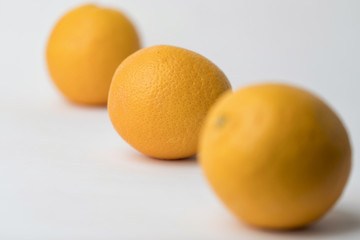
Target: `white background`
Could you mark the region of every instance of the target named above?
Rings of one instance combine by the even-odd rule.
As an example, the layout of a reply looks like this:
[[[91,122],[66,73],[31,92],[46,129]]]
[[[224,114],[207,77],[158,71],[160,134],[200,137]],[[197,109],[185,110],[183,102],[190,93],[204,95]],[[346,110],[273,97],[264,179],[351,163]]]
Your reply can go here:
[[[316,93],[324,99],[340,114],[351,136],[354,153],[352,174],[344,195],[333,210],[323,219],[309,228],[293,232],[271,232],[255,230],[244,225],[233,217],[220,203],[207,184],[195,160],[166,162],[147,158],[131,148],[116,134],[111,125],[105,108],[87,108],[71,105],[63,99],[53,86],[48,76],[44,59],[45,45],[52,27],[63,13],[83,2],[66,0],[56,1],[10,1],[0,0],[0,239],[34,239],[38,240],[67,239],[148,239],[194,240],[269,239],[360,239],[360,168],[359,163],[360,125],[360,0],[280,0],[196,1],[142,0],[94,1],[106,6],[113,6],[123,10],[136,24],[142,37],[143,47],[158,44],[171,44],[191,49],[209,58],[223,70],[230,80],[234,88],[269,79],[278,79],[304,87]]]

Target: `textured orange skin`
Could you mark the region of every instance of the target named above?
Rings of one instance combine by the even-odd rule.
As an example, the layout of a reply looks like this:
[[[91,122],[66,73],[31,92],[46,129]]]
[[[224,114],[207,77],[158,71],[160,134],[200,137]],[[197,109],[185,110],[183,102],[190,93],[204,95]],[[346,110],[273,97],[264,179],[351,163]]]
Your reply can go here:
[[[139,39],[134,27],[124,15],[116,10],[96,7],[95,5],[84,5],[69,12],[60,19],[54,28],[50,36],[47,47],[47,62],[49,71],[53,81],[66,98],[76,103],[94,105],[101,105],[107,103],[108,92],[112,77],[117,67],[121,62],[125,58],[140,48]]]
[[[351,169],[351,149],[347,133],[339,118],[325,103],[310,93],[297,88],[279,84],[265,84],[246,88],[224,96],[216,103],[209,113],[202,130],[200,142],[200,163],[209,182],[219,197],[236,216],[247,223],[258,227],[274,229],[290,229],[302,227],[320,218],[330,209],[340,196],[346,184]]]
[[[108,109],[111,120],[115,128],[122,138],[139,151],[151,157],[163,159],[179,159],[188,157],[196,154],[199,131],[208,110],[217,98],[225,91],[231,89],[230,83],[220,69],[204,57],[191,51],[177,47],[169,46],[153,46],[139,51],[130,56],[120,64],[113,78],[109,93]]]

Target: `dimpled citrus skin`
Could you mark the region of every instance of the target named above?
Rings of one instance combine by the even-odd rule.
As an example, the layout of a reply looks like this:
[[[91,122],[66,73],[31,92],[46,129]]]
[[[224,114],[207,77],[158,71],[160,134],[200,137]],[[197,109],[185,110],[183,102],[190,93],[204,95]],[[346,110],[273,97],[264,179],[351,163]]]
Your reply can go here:
[[[351,149],[347,133],[338,117],[327,105],[314,95],[302,89],[280,84],[263,84],[245,88],[234,93],[224,95],[214,106],[209,113],[201,133],[200,144],[200,162],[204,172],[213,189],[229,209],[239,218],[247,223],[261,228],[280,229],[290,229],[302,227],[316,220],[322,216],[330,209],[340,196],[348,179],[351,165]]]
[[[196,154],[199,131],[208,110],[217,98],[225,91],[231,89],[230,83],[220,69],[204,57],[194,52],[178,47],[159,45],[140,50],[127,58],[118,68],[114,76],[109,93],[108,111],[114,127],[121,136],[125,140],[137,150],[149,156],[162,159],[179,159],[188,157]]]
[[[84,5],[68,12],[58,21],[49,38],[46,52],[48,68],[51,76],[55,84],[65,97],[76,103],[93,105],[106,104],[108,95],[108,92],[112,77],[117,67],[121,62],[125,58],[140,48],[139,39],[134,27],[126,17],[121,13],[115,10],[106,8],[101,8],[94,5]]]

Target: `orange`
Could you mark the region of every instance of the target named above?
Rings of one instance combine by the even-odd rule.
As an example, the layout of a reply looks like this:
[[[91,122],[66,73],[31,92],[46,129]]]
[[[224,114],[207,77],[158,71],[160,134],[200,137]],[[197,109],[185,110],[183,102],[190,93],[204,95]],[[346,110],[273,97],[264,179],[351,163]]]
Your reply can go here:
[[[289,229],[302,227],[320,218],[332,207],[342,193],[350,172],[351,162],[351,149],[347,133],[340,119],[322,100],[310,93],[299,88],[280,84],[262,84],[244,88],[232,94],[227,94],[218,101],[210,111],[202,130],[200,144],[200,162],[206,176],[212,187],[220,198],[235,215],[247,223],[258,227],[274,229]]]
[[[92,5],[85,5],[70,11],[66,14],[58,21],[49,38],[46,52],[48,68],[51,76],[55,84],[66,98],[76,103],[93,105],[106,104],[107,100],[108,92],[112,77],[118,65],[129,55],[139,49],[140,45],[138,36],[132,23],[119,11],[107,8],[103,8]]]
[[[122,62],[116,71],[110,89],[108,107],[110,117],[114,127],[124,140],[139,151],[151,157],[163,159],[179,159],[188,157],[196,154],[199,131],[208,110],[217,98],[225,91],[231,88],[230,84],[223,72],[209,60],[194,52],[178,47],[161,45],[139,50]]]

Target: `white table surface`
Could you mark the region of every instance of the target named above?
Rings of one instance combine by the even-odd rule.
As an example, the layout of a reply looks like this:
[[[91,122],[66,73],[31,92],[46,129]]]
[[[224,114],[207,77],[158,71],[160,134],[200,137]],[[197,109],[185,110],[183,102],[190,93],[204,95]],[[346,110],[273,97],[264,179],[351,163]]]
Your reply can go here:
[[[195,159],[169,162],[151,159],[135,151],[122,140],[112,128],[105,108],[85,108],[72,105],[65,101],[53,86],[48,76],[44,59],[44,50],[48,35],[54,23],[65,11],[84,1],[20,1],[0,0],[0,240],[100,239],[104,240],[121,239],[221,240],[250,239],[360,239],[360,168],[359,163],[360,125],[360,0],[313,0],[291,1],[287,0],[209,1],[124,0],[120,1],[94,1],[109,6],[115,6],[125,11],[135,21],[143,40],[143,45],[170,44],[187,48],[200,53],[212,60],[225,72],[235,89],[245,85],[269,79],[278,79],[304,87],[320,95],[340,114],[351,136],[353,151],[353,167],[350,180],[342,198],[331,212],[319,222],[306,229],[293,232],[269,232],[252,229],[239,222],[223,207],[206,182]]]

